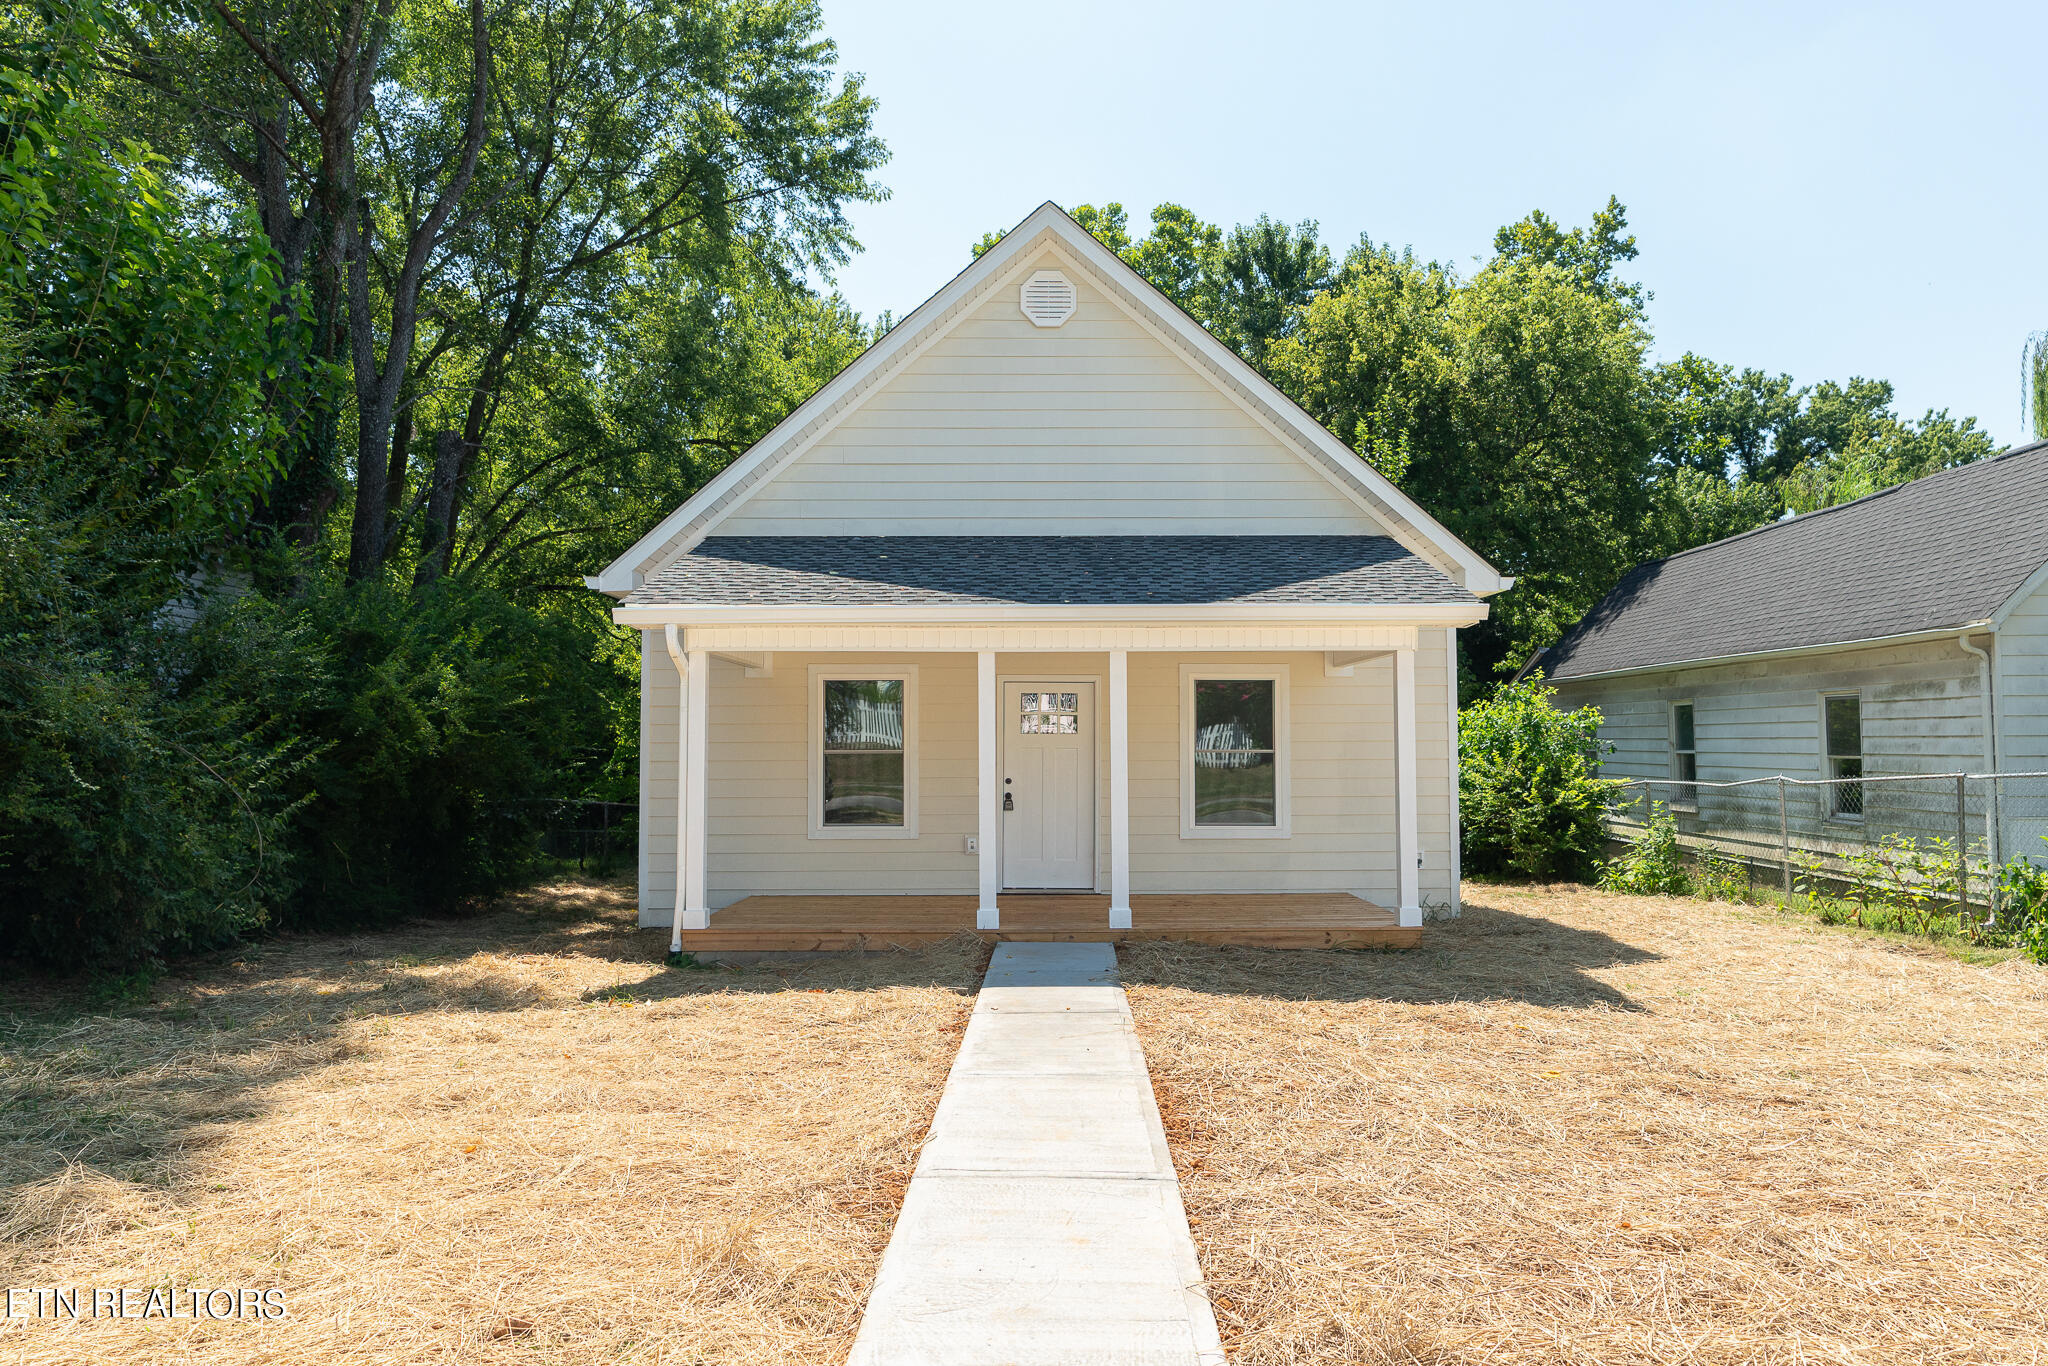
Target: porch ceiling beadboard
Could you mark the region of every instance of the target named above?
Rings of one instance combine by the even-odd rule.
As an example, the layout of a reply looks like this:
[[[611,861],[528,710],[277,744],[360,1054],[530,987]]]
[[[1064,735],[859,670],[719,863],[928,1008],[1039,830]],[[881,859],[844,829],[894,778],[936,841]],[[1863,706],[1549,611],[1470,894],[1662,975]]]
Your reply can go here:
[[[1481,600],[1391,538],[1375,536],[1104,535],[1100,536],[713,536],[665,566],[626,599],[627,607],[680,606],[1134,605],[1269,604],[1295,607],[1440,604],[1476,607]]]

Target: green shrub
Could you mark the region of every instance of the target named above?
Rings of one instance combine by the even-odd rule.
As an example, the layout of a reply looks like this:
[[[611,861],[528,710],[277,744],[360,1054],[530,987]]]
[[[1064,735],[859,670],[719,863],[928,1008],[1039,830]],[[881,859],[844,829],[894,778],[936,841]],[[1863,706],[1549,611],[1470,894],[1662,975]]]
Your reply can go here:
[[[327,673],[294,700],[293,729],[316,745],[293,825],[300,857],[297,893],[279,913],[280,924],[337,928],[452,907],[512,886],[533,866],[548,799],[579,791],[610,759],[611,721],[604,666],[590,657],[591,636],[496,594],[450,579],[422,593],[402,593],[377,584],[324,586],[285,606],[264,608],[324,643]]]
[[[1462,711],[1460,795],[1464,865],[1468,871],[1548,880],[1585,878],[1597,867],[1603,840],[1602,818],[1617,783],[1599,778],[1599,712],[1590,706],[1566,713],[1553,706],[1554,691],[1537,676],[1503,688]]]
[[[1701,851],[1694,860],[1690,873],[1695,895],[1711,900],[1732,901],[1747,901],[1750,891],[1749,879],[1743,865],[1734,860],[1710,851]]]
[[[1681,895],[1692,891],[1694,885],[1683,860],[1675,820],[1662,803],[1653,803],[1652,812],[1641,834],[1624,853],[1609,861],[1601,871],[1599,885],[1606,889],[1642,895]]]
[[[1995,931],[1999,937],[2017,945],[2034,961],[2048,964],[2048,868],[2023,859],[2013,859],[1999,869],[1998,915]]]

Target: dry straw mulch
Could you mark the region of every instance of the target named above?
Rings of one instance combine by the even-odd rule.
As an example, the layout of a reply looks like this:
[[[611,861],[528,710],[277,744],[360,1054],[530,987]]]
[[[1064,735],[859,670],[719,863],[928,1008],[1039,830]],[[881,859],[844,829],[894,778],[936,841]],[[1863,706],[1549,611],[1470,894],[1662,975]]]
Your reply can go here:
[[[1407,954],[1295,953],[1142,945],[1123,954],[1126,979],[1232,1363],[2037,1362],[2048,1360],[2048,972],[2019,960],[1984,967],[1731,907],[1565,889],[1474,888],[1463,919],[1429,929],[1424,948]]]
[[[843,1360],[968,1011],[986,951],[970,940],[927,951],[739,970],[665,971],[662,932],[635,932],[630,902],[614,890],[573,885],[539,891],[499,915],[366,937],[288,940],[157,986],[152,1003],[91,1013],[15,989],[0,1007],[0,1285],[281,1287],[290,1315],[274,1322],[0,1320],[0,1360],[12,1362],[806,1362]]]

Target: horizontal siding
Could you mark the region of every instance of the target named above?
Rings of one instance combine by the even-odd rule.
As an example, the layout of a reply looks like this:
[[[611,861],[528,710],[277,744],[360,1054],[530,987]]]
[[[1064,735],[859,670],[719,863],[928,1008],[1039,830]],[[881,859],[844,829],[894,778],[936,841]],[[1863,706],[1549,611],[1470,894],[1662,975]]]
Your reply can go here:
[[[1184,358],[1161,343],[1087,282],[1080,280],[1077,314],[1059,329],[1037,329],[1018,313],[1014,288],[1002,290],[871,395],[812,448],[769,479],[716,527],[719,534],[1374,534],[1382,529],[1299,454],[1247,415]],[[1049,256],[1033,268],[1056,268]]]
[[[1673,775],[1668,712],[1673,701],[1693,701],[1698,777],[1702,782],[1733,782],[1782,776],[1810,780],[1825,777],[1820,698],[1829,693],[1857,692],[1861,697],[1865,773],[1872,777],[1982,770],[1984,759],[1979,663],[1950,640],[1903,646],[1870,648],[1557,685],[1560,706],[1596,705],[1602,713],[1601,737],[1615,747],[1602,766],[1605,777],[1670,779]],[[1954,837],[1953,788],[1935,783],[1866,788],[1865,835],[1890,830]],[[1777,827],[1776,790],[1702,794],[1700,816],[1708,823]],[[1792,789],[1787,815],[1794,834],[1844,834],[1824,817],[1818,792]],[[1981,797],[1969,797],[1973,840],[1982,834]]]
[[[965,852],[965,838],[976,831],[975,658],[963,653],[907,655],[775,655],[772,678],[749,679],[738,666],[713,659],[709,720],[708,883],[714,908],[754,893],[973,893],[978,860]],[[1133,891],[1354,891],[1386,906],[1395,901],[1392,657],[1363,660],[1348,678],[1324,678],[1322,654],[1185,654],[1162,652],[1130,655]],[[1182,662],[1265,664],[1279,658],[1289,663],[1293,832],[1291,839],[1187,840],[1180,838],[1179,672]],[[911,840],[815,840],[808,837],[807,685],[809,664],[918,665],[919,837]],[[677,694],[673,669],[658,641],[645,656],[642,918],[666,924],[675,897]],[[1420,822],[1424,901],[1441,906],[1451,901],[1453,768],[1448,749],[1448,631],[1424,632],[1417,667]],[[997,671],[1008,678],[1107,677],[1107,655],[1087,654],[1000,654]],[[1108,876],[1107,730],[1104,692],[1097,687],[1097,882],[1106,888]]]
[[[1617,747],[1605,766],[1608,777],[1671,777],[1668,724],[1670,702],[1694,701],[1699,778],[1704,781],[1734,781],[1779,775],[1808,779],[1822,777],[1821,695],[1852,691],[1861,693],[1866,771],[1872,775],[1949,772],[1983,767],[1982,726],[1977,660],[1946,641],[1866,649],[1557,685],[1561,706],[1595,705],[1603,711],[1602,737]]]
[[[2029,596],[2006,621],[1998,636],[2001,767],[2013,771],[2048,771],[2048,583]]]

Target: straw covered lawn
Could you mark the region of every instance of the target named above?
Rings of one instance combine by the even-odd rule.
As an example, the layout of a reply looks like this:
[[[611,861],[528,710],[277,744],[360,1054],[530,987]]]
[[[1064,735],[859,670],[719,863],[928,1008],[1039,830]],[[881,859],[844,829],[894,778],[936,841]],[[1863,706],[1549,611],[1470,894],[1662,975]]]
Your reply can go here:
[[[288,1313],[281,1320],[0,1321],[0,1358],[12,1362],[800,1362],[842,1361],[965,1020],[985,952],[975,943],[772,969],[664,970],[663,933],[634,931],[631,902],[615,890],[576,885],[540,890],[498,915],[374,936],[286,940],[154,985],[149,1001],[90,1009],[64,997],[0,988],[0,1285],[282,1289]]]
[[[1302,953],[1143,945],[1123,952],[1124,973],[1232,1363],[1443,1362],[2040,1362],[2048,1359],[2048,972],[2019,960],[1984,966],[1725,905],[1559,889],[1471,888],[1463,919],[1429,929],[1424,949],[1403,954]]]

